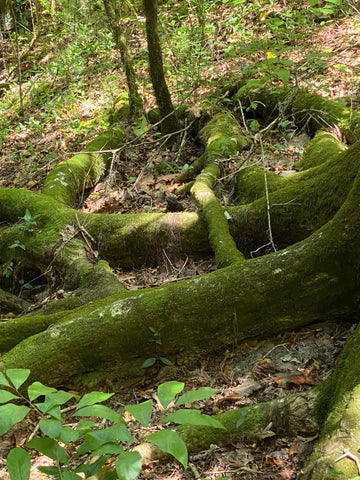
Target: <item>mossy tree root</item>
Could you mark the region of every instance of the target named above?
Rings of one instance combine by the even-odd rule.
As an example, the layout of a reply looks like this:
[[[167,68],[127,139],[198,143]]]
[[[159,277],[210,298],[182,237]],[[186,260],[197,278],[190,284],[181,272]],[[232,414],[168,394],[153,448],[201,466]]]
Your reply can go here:
[[[226,213],[218,201],[213,191],[213,187],[219,176],[219,170],[218,166],[214,164],[209,164],[196,179],[191,190],[192,195],[201,207],[207,222],[209,234],[209,241],[214,253],[218,267],[221,268],[244,261],[245,257],[237,248],[235,241],[230,234],[228,220],[226,217]]]
[[[294,88],[280,88],[270,90],[267,88],[257,88],[242,86],[233,97],[234,104],[240,103],[246,116],[248,110],[258,118],[262,118],[269,122],[280,116],[284,118],[290,119],[300,128],[305,128],[314,135],[316,131],[322,128],[327,129],[335,125],[339,127],[342,134],[350,144],[356,143],[360,136],[360,114],[352,109],[345,106],[342,103],[326,99],[320,95],[312,94],[300,89]],[[256,103],[256,111],[252,113],[251,108],[251,102]]]
[[[319,130],[313,139],[308,142],[301,160],[295,166],[296,169],[303,171],[320,165],[330,160],[334,160],[334,163],[340,159],[339,154],[345,150],[345,146],[333,135],[325,131]],[[264,169],[258,165],[248,162],[241,169],[237,177],[237,197],[240,204],[245,204],[250,203],[265,195]],[[294,176],[288,177],[282,177],[271,171],[266,171],[268,192],[272,192],[297,182],[299,177]]]
[[[76,154],[65,162],[60,164],[50,172],[45,182],[43,189],[43,193],[50,196],[65,205],[72,207],[76,204],[77,195],[84,195],[85,190],[94,186],[110,165],[111,160],[115,151],[121,147],[123,143],[123,130],[119,127],[114,127],[100,135],[88,144],[83,153]]]
[[[200,138],[205,148],[203,155],[198,158],[188,169],[182,171],[180,175],[176,178],[176,182],[186,182],[192,179],[196,175],[201,172],[202,169],[213,161],[222,158],[227,158],[236,155],[241,151],[251,146],[252,141],[249,137],[244,136],[239,124],[233,115],[229,113],[225,114],[222,113],[217,115],[207,123],[200,133]]]
[[[124,298],[122,293],[87,304],[64,316],[60,323],[54,323],[44,331],[22,341],[1,358],[1,366],[7,367],[31,368],[33,378],[55,385],[67,383],[71,374],[75,376],[96,370],[113,371],[119,378],[140,373],[142,362],[153,354],[148,332],[150,327],[161,330],[163,345],[161,354],[173,360],[185,347],[188,354],[195,356],[214,351],[229,344],[230,338],[234,341],[257,335],[272,335],[283,330],[297,328],[323,319],[334,320],[347,319],[360,313],[359,274],[360,262],[356,245],[360,245],[360,175],[358,175],[344,204],[331,221],[305,240],[284,250],[222,269],[201,277],[142,291],[131,292]]]
[[[191,454],[207,449],[212,445],[224,445],[243,440],[258,441],[273,435],[292,436],[300,435],[306,437],[311,437],[318,433],[319,427],[314,414],[314,406],[316,395],[314,389],[300,394],[293,394],[282,399],[231,410],[213,417],[223,424],[225,429],[217,429],[201,426],[184,426],[176,427],[176,431],[182,438]],[[152,464],[152,462],[168,458],[165,453],[152,444],[148,443],[143,443],[133,449],[142,455],[144,465]]]
[[[360,327],[358,326],[349,339],[340,355],[334,372],[319,388],[319,393],[316,400],[316,411],[318,420],[321,425],[321,434],[316,447],[308,462],[303,474],[298,477],[302,480],[316,480],[345,479],[357,478],[360,472],[354,460],[358,455],[360,440],[360,372],[358,366],[358,362],[360,346]],[[342,455],[348,451],[350,455]]]

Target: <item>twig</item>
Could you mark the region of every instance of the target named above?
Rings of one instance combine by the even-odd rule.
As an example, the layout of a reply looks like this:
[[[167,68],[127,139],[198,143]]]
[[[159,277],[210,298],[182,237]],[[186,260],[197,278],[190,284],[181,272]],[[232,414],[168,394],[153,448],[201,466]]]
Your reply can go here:
[[[272,247],[275,252],[277,251],[276,247],[273,240],[272,230],[271,225],[270,206],[269,193],[267,179],[267,174],[265,166],[265,157],[263,145],[261,135],[259,135],[259,139],[261,150],[261,155],[263,167],[264,175],[265,191],[267,207],[268,233],[269,231],[269,240]]]
[[[193,463],[189,463],[188,465],[189,467],[192,471],[194,475],[196,480],[198,480],[202,477],[201,476],[199,472]]]
[[[355,462],[358,472],[359,476],[360,474],[360,463],[358,457],[347,450],[344,450],[342,455],[335,460],[334,459],[334,463],[336,463],[345,458],[348,458],[354,462]]]

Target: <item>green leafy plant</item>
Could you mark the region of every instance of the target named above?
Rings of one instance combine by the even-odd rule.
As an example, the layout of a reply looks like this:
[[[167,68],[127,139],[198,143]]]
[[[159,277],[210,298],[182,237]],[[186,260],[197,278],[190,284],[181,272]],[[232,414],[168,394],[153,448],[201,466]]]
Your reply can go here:
[[[150,330],[153,336],[154,337],[149,340],[149,342],[154,343],[155,347],[155,356],[147,358],[142,364],[142,368],[147,368],[153,366],[155,363],[160,362],[164,364],[170,366],[174,364],[171,361],[165,357],[159,355],[158,350],[158,345],[162,345],[162,341],[159,330],[158,332],[154,327],[149,327]]]
[[[310,5],[312,6],[311,11],[316,15],[323,18],[324,19],[328,18],[332,16],[336,16],[341,5],[341,0],[326,0],[323,3],[319,0],[309,0]]]
[[[24,231],[24,232],[33,233],[38,221],[41,216],[40,214],[35,214],[37,215],[32,216],[30,211],[27,208],[25,214],[22,218],[21,216],[20,221],[21,221],[17,226],[17,228]]]
[[[20,242],[20,240],[16,239],[18,240],[15,240],[13,244],[8,247],[10,249],[20,248],[21,249],[25,251],[26,249],[25,245]]]
[[[13,275],[14,269],[14,264],[12,261],[6,265],[2,273],[2,276],[5,278],[9,278]]]
[[[31,412],[37,416],[41,436],[31,439],[24,447],[36,450],[55,461],[55,466],[39,467],[39,470],[55,479],[74,480],[81,478],[78,473],[83,472],[86,477],[95,475],[105,467],[107,478],[118,478],[122,480],[135,480],[142,468],[142,456],[136,451],[127,450],[125,445],[134,442],[122,416],[102,403],[114,394],[95,391],[86,394],[81,398],[75,394],[46,386],[37,381],[30,384],[24,394],[25,384],[29,377],[30,369],[9,369],[4,373],[0,373],[0,435],[6,434],[16,423],[21,421]],[[179,409],[178,407],[206,399],[218,391],[207,386],[187,392],[176,398],[184,388],[184,382],[171,381],[160,385],[157,391],[158,399],[165,410],[170,406],[176,410],[164,417],[161,423],[175,423],[181,425],[205,425],[215,428],[225,429],[222,423],[210,416],[203,414],[197,409]],[[152,442],[160,449],[172,455],[187,469],[188,453],[184,442],[175,430],[162,428],[155,432],[146,436],[145,440]],[[7,467],[11,480],[28,480],[30,476],[30,455],[25,449],[17,447],[10,451],[7,457]],[[143,426],[148,427],[154,406],[151,399],[138,404],[125,406],[125,410],[129,413]],[[72,401],[73,417],[81,418],[74,428],[66,425],[61,406]],[[76,457],[86,454],[96,458],[93,463],[83,464],[76,468],[71,468],[68,450]],[[98,429],[96,422],[88,417],[97,417],[106,421],[108,426]],[[104,467],[110,456],[116,457],[115,468],[108,466]]]

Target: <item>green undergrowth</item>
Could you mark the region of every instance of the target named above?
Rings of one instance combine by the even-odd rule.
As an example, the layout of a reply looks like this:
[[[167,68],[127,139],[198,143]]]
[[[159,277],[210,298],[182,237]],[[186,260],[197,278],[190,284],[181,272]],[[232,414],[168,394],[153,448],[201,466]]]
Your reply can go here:
[[[77,474],[82,473],[86,478],[95,476],[104,480],[134,480],[139,474],[142,467],[142,457],[135,447],[140,443],[133,438],[122,415],[115,410],[103,404],[115,394],[95,391],[86,394],[81,397],[75,393],[54,389],[36,381],[28,385],[27,381],[31,370],[23,369],[9,369],[0,374],[0,436],[4,435],[15,425],[28,416],[37,417],[37,434],[22,447],[14,447],[7,456],[7,467],[11,480],[26,480],[30,479],[31,457],[29,452],[34,450],[52,459],[53,466],[42,466],[37,469],[54,479],[76,480],[82,477]],[[157,390],[157,397],[165,414],[159,425],[143,438],[141,442],[150,442],[164,452],[173,456],[186,470],[188,463],[188,452],[185,443],[173,428],[166,428],[169,424],[188,425],[203,425],[217,429],[225,429],[224,425],[213,417],[201,413],[199,409],[191,408],[197,401],[207,399],[218,391],[209,387],[203,387],[180,394],[185,388],[184,382],[170,381],[160,385]],[[125,406],[126,412],[132,416],[136,423],[146,429],[150,424],[153,413],[153,400],[149,399],[139,403]],[[70,411],[72,427],[67,424],[64,414],[68,416]],[[110,456],[113,461],[109,463]],[[74,467],[75,463],[80,466]]]
[[[18,23],[17,36],[14,31],[7,33],[9,53],[6,63],[7,70],[13,72],[8,81],[10,88],[1,88],[0,113],[0,145],[5,153],[11,146],[11,160],[21,164],[26,171],[35,175],[36,169],[66,159],[66,152],[79,149],[80,144],[108,126],[105,113],[119,93],[125,90],[124,76],[107,22],[103,4],[100,0],[88,5],[83,2],[59,2],[53,12],[53,3],[43,0],[41,14],[37,11],[32,24],[29,10],[22,6]],[[219,79],[226,74],[226,81],[243,76],[262,83],[271,81],[283,84],[294,84],[299,77],[309,86],[321,80],[328,67],[330,51],[312,50],[308,39],[329,22],[356,13],[350,2],[337,0],[309,0],[300,6],[294,1],[283,2],[279,0],[248,2],[244,0],[190,0],[184,1],[159,2],[160,32],[167,80],[176,104],[190,98],[192,102],[214,102],[192,94],[197,87],[217,90]],[[123,2],[123,25],[128,36],[140,90],[144,99],[152,101],[152,90],[148,72],[142,7],[140,2]],[[299,47],[302,53],[296,60],[290,55],[299,53]],[[337,64],[335,68],[341,73],[345,67]],[[21,77],[16,74],[19,64],[22,72]],[[322,89],[327,89],[326,82],[321,81]]]

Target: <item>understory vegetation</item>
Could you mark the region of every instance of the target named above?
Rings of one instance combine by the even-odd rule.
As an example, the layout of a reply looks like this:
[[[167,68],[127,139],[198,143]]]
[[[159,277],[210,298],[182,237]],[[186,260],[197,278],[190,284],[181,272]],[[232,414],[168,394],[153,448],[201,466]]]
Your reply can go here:
[[[244,0],[129,1],[129,0],[0,2],[1,20],[0,55],[0,477],[13,480],[38,479],[38,470],[54,478],[103,480],[162,479],[360,479],[358,458],[360,374],[358,370],[360,295],[360,212],[359,136],[360,132],[360,7],[356,2],[339,0],[278,1]]]

